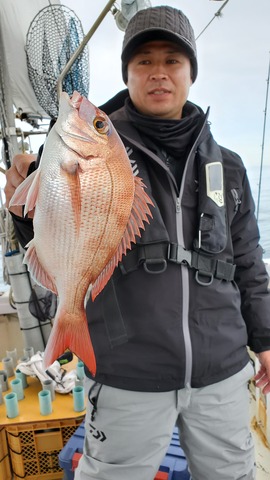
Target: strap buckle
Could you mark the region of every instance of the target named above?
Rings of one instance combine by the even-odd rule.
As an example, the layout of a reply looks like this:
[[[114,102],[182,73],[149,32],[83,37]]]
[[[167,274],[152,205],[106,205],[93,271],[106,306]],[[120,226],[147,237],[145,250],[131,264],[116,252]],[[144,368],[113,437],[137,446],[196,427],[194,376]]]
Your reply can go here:
[[[174,243],[170,243],[168,247],[168,260],[175,263],[180,264],[188,265],[190,268],[192,264],[192,252],[185,249],[180,245]]]

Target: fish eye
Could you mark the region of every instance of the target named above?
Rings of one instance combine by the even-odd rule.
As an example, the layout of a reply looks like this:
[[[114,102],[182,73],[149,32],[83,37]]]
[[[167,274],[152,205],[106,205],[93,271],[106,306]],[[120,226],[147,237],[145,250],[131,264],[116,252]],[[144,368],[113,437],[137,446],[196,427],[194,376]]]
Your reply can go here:
[[[109,124],[107,120],[101,117],[96,117],[93,122],[93,125],[95,129],[96,129],[98,133],[103,134],[107,134],[109,131]]]

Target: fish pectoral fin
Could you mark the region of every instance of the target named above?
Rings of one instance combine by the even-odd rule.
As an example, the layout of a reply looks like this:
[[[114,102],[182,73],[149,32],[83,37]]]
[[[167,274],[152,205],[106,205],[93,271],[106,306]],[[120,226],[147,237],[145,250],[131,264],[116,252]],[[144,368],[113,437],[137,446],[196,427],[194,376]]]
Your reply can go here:
[[[92,288],[91,295],[93,301],[106,285],[112,275],[115,268],[121,260],[123,255],[125,255],[128,249],[131,249],[131,242],[136,243],[136,236],[141,236],[140,229],[144,229],[144,222],[149,223],[149,217],[153,218],[149,206],[154,204],[153,203],[149,196],[145,192],[143,183],[141,177],[134,177],[135,187],[134,199],[129,219],[121,241],[114,255],[102,271],[94,283]]]
[[[53,280],[44,269],[39,260],[37,255],[36,250],[33,239],[26,245],[27,251],[24,258],[24,263],[27,265],[33,279],[36,283],[58,295],[57,289],[54,281]]]
[[[76,230],[78,234],[80,230],[81,220],[81,205],[82,201],[81,194],[81,188],[80,177],[78,173],[78,162],[76,159],[77,163],[76,169],[72,172],[68,170],[68,161],[61,163],[62,174],[64,174],[67,181],[67,184],[70,191],[72,208],[74,215]],[[68,157],[71,161],[72,156]]]
[[[16,205],[25,205],[24,211],[26,216],[28,211],[34,210],[36,204],[38,192],[40,176],[40,171],[41,170],[37,169],[28,176],[16,189],[9,203],[9,207]]]

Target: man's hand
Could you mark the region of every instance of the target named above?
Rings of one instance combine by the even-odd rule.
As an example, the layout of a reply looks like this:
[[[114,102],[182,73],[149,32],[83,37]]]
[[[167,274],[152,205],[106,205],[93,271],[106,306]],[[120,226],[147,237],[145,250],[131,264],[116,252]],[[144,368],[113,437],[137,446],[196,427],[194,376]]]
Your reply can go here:
[[[32,162],[36,160],[36,155],[30,154],[19,154],[14,156],[13,160],[12,165],[6,172],[6,184],[4,188],[4,192],[6,197],[6,205],[8,209],[9,203],[16,189],[23,181],[26,178],[29,167]],[[10,211],[17,215],[22,217],[22,206],[15,206],[10,208]]]
[[[262,392],[265,394],[270,393],[270,349],[269,351],[265,351],[257,354],[260,364],[260,368],[258,372],[254,377],[256,386],[262,389]]]

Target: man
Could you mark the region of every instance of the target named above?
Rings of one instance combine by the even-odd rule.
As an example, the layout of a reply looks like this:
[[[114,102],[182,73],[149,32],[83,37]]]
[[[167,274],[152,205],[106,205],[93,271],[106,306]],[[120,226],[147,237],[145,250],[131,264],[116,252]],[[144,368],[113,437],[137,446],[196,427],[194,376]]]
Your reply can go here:
[[[102,107],[110,116],[126,146],[135,173],[141,176],[154,203],[153,218],[134,247],[122,260],[108,284],[94,302],[88,300],[87,315],[97,362],[97,373],[94,379],[88,371],[86,385],[89,400],[86,417],[84,453],[75,474],[75,480],[152,480],[166,452],[174,425],[179,427],[182,444],[193,480],[218,480],[255,479],[254,455],[249,426],[249,402],[247,384],[254,372],[247,350],[247,345],[257,354],[262,367],[255,378],[265,394],[270,391],[270,332],[268,279],[263,261],[253,203],[244,165],[238,155],[216,144],[211,135],[207,114],[187,100],[190,87],[197,77],[197,57],[193,29],[183,12],[165,5],[140,11],[131,19],[125,34],[122,54],[123,78],[128,88]],[[7,174],[6,199],[27,173],[28,163],[20,157]],[[17,232],[24,232],[24,243],[32,234],[30,221],[14,217]]]

